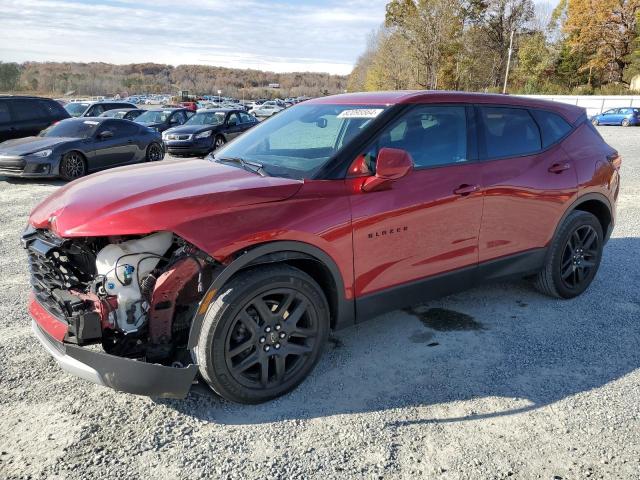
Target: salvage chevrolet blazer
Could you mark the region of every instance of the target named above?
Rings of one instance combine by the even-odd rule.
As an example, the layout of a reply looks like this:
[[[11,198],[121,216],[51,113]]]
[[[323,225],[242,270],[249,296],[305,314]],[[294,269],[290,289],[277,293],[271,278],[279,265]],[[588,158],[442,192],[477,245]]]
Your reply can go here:
[[[597,274],[604,246],[614,227],[621,157],[603,141],[580,107],[515,97],[447,92],[391,92],[338,95],[309,101],[281,112],[216,151],[206,159],[124,167],[92,175],[64,186],[34,209],[22,238],[30,263],[32,292],[29,304],[35,335],[63,369],[93,382],[131,393],[170,397],[184,397],[198,374],[220,396],[236,402],[259,403],[281,395],[297,386],[318,362],[331,329],[341,328],[396,308],[425,301],[493,279],[530,276],[539,290],[553,297],[572,298],[584,292]]]

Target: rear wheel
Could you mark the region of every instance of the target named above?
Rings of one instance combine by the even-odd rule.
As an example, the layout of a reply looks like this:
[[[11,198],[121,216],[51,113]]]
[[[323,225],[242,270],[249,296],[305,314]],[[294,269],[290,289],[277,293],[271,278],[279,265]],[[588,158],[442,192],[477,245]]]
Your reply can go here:
[[[550,248],[549,255],[544,270],[538,273],[535,282],[537,289],[548,295],[563,298],[572,298],[581,294],[587,289],[595,276],[600,264],[604,242],[602,228],[597,218],[588,212],[574,211],[564,221]]]
[[[628,127],[630,126],[630,122],[628,118],[627,120],[626,118],[622,120],[622,124],[620,124],[624,127]]]
[[[196,352],[202,376],[216,393],[230,401],[252,404],[264,402],[289,392],[304,380],[319,360],[327,340],[329,329],[329,310],[326,298],[322,290],[314,280],[301,270],[285,265],[278,265],[251,269],[240,273],[223,288],[214,304],[210,307],[203,324]]]
[[[82,177],[87,173],[87,166],[84,156],[78,152],[73,151],[64,155],[61,161],[59,171],[61,177],[66,180],[69,181]]]
[[[153,143],[147,147],[146,160],[148,162],[153,162],[162,160],[164,156],[164,150],[158,143]]]

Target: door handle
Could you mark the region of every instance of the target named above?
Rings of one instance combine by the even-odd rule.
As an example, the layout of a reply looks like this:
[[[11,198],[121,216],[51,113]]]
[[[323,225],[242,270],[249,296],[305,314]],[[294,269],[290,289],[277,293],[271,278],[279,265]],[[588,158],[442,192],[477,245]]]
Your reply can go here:
[[[560,164],[554,164],[547,170],[551,173],[555,173],[557,174],[562,173],[562,172],[571,168],[571,165],[568,163],[564,163]]]
[[[130,144],[134,143],[132,139],[130,139],[126,141],[128,142],[126,143]]]
[[[463,184],[458,187],[458,188],[454,190],[454,194],[462,196],[466,196],[479,190],[479,185],[473,185]]]

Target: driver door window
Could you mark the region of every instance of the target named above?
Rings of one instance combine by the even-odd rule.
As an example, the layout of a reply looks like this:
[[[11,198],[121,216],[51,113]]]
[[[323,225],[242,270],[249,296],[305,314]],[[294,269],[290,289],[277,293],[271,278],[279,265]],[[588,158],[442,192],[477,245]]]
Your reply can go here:
[[[466,110],[464,106],[421,106],[413,109],[398,120],[380,134],[377,140],[364,154],[364,162],[370,172],[375,173],[375,160],[380,149],[385,148],[393,148],[405,150],[411,155],[416,169],[436,167],[467,162],[467,127]]]

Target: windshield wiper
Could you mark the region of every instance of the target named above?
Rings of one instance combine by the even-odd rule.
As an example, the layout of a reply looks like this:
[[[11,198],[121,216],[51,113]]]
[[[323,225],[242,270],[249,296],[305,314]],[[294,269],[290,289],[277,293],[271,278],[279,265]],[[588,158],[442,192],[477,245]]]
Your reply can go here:
[[[264,177],[268,175],[264,169],[262,164],[255,162],[249,161],[239,157],[223,157],[214,159],[220,162],[236,163],[246,170],[256,173]]]

